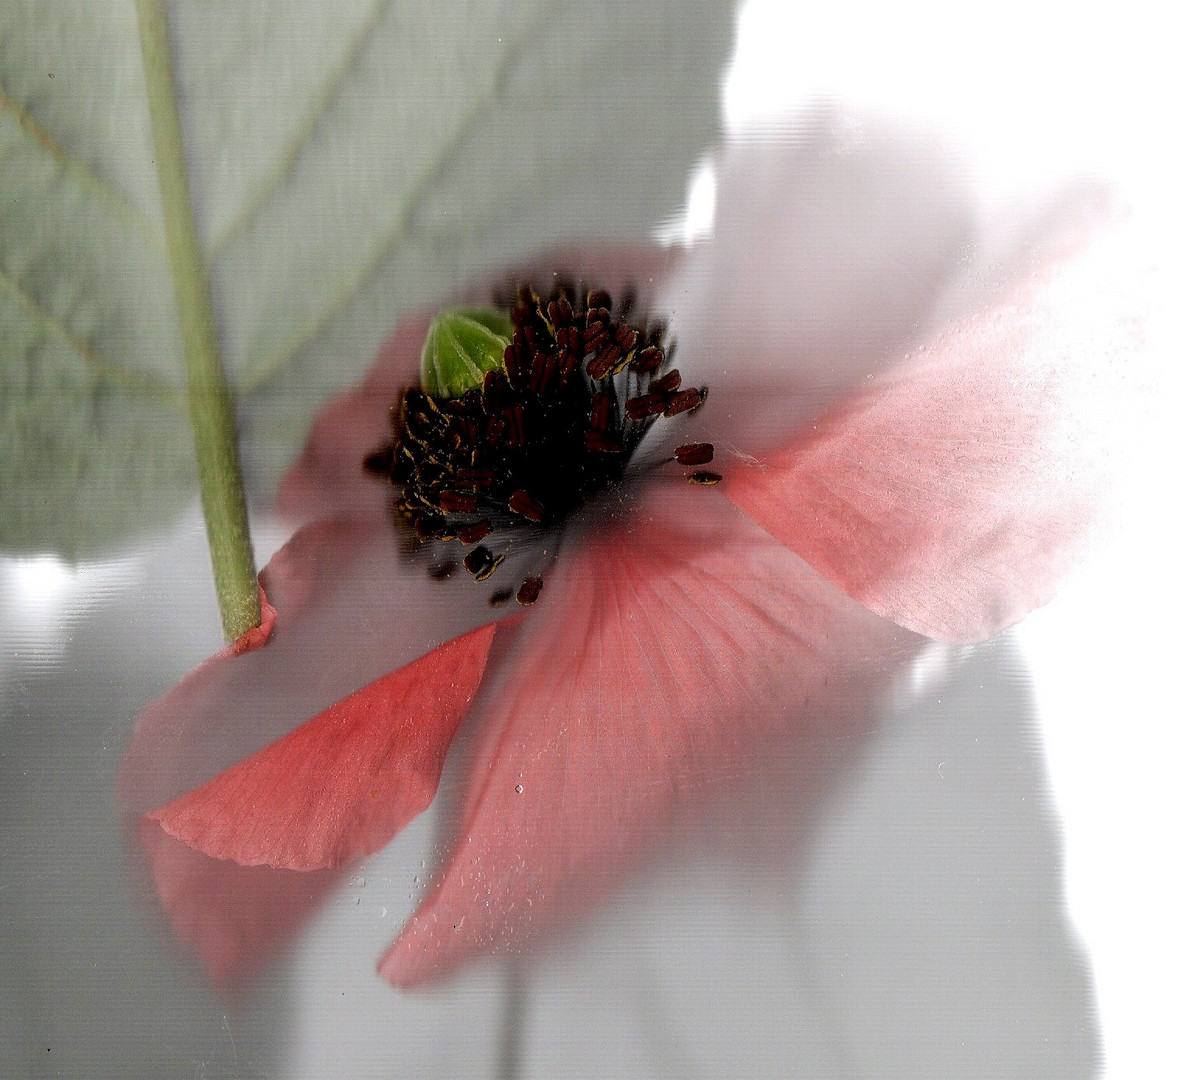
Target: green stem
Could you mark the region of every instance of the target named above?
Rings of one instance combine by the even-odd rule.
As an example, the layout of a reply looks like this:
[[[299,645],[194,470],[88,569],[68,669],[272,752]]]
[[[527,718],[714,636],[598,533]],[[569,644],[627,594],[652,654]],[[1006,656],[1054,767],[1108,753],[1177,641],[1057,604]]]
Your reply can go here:
[[[221,363],[206,259],[199,241],[187,174],[163,0],[137,0],[136,4],[167,246],[186,366],[188,401],[197,461],[202,504],[224,634],[231,641],[260,623],[260,610],[241,471],[238,460],[233,403]]]

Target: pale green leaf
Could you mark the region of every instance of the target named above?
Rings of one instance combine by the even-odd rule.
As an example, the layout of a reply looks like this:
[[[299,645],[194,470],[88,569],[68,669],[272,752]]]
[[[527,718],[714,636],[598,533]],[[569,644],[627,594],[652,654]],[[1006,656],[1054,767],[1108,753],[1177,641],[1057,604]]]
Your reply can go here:
[[[300,445],[312,414],[329,394],[358,377],[401,313],[449,292],[476,274],[563,240],[645,239],[653,225],[681,204],[689,167],[715,138],[720,70],[729,50],[731,10],[671,0],[625,4],[344,0],[308,3],[220,0],[169,8],[196,217],[210,258],[224,363],[236,392],[250,489],[264,499]],[[52,550],[73,556],[108,548],[124,534],[158,525],[193,494],[193,457],[183,402],[180,347],[166,257],[133,5],[95,0],[8,1],[0,15],[0,550]]]

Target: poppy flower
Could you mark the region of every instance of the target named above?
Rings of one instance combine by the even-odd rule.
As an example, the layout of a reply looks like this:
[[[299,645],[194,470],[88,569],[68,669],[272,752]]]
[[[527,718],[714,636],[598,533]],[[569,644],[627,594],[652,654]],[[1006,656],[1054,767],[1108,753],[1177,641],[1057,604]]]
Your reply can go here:
[[[1100,192],[1072,193],[1032,216],[976,216],[950,157],[929,144],[820,117],[792,145],[740,144],[724,154],[714,235],[689,251],[604,252],[550,259],[513,302],[510,345],[484,382],[440,396],[417,386],[429,315],[399,327],[363,386],[326,408],[279,495],[279,507],[301,526],[262,572],[265,623],[203,664],[142,715],[121,776],[121,797],[172,925],[220,982],[239,979],[288,934],[337,880],[337,868],[376,851],[434,799],[448,752],[466,716],[471,737],[453,845],[419,906],[379,965],[382,977],[405,987],[443,976],[478,955],[518,950],[595,905],[656,845],[780,751],[816,734],[863,729],[898,674],[930,639],[971,642],[989,637],[1048,599],[1096,517],[1101,445],[1089,439],[1085,372],[1114,372],[1137,345],[1137,332],[1119,288],[1118,230]],[[549,434],[533,428],[566,397],[570,411]]]

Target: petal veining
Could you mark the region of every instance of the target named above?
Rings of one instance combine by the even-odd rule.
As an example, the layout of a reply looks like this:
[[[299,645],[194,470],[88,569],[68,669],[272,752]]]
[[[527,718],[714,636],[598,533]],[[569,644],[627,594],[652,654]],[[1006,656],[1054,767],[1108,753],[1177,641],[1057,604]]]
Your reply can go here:
[[[735,511],[713,491],[656,491],[629,521],[593,536],[566,556],[509,663],[508,678],[497,690],[468,776],[463,817],[453,853],[431,892],[380,965],[386,979],[406,986],[443,975],[472,955],[514,948],[553,929],[561,918],[592,905],[677,822],[741,778],[774,741],[865,725],[879,690],[923,641],[853,602]]]

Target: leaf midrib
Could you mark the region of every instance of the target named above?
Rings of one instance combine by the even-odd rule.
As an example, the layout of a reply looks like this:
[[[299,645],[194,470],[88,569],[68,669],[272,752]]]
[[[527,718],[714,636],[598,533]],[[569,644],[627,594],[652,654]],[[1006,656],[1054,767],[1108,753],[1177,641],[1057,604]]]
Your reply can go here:
[[[281,370],[345,308],[386,259],[390,257],[406,234],[410,222],[435,181],[462,149],[475,126],[500,100],[510,68],[545,19],[552,6],[547,2],[527,24],[523,33],[510,43],[493,68],[493,73],[482,93],[478,94],[438,153],[417,178],[393,217],[391,225],[340,291],[313,317],[280,346],[255,363],[248,363],[237,389],[239,396],[247,395],[259,389]]]

